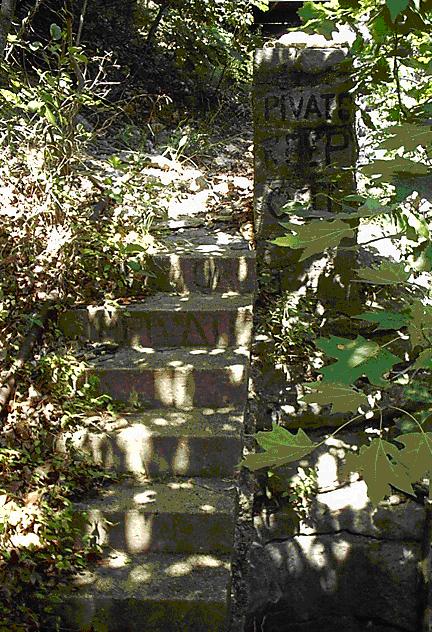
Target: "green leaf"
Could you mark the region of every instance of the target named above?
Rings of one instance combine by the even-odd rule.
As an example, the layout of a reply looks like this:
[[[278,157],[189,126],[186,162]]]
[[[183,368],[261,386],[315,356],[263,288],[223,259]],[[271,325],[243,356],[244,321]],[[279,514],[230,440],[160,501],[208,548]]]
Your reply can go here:
[[[332,413],[343,413],[356,411],[360,406],[368,404],[368,400],[366,395],[355,390],[343,384],[335,384],[324,382],[316,382],[314,383],[306,383],[304,386],[313,390],[313,393],[302,396],[300,399],[307,403],[316,403],[322,405],[332,404]]]
[[[432,474],[432,432],[414,432],[395,437],[396,441],[404,444],[404,449],[399,451],[398,458],[399,462],[407,468],[410,477],[413,482],[417,481],[428,474]]]
[[[380,311],[376,311],[364,312],[352,318],[371,322],[375,322],[379,325],[374,331],[393,329],[398,330],[408,325],[408,317],[400,312],[394,312],[384,310]]]
[[[133,271],[136,272],[140,272],[142,271],[142,267],[140,263],[138,261],[131,259],[126,262],[128,267]]]
[[[60,27],[56,24],[52,23],[50,27],[50,34],[52,39],[56,41],[61,39],[62,35],[62,31]]]
[[[286,246],[296,249],[304,249],[299,261],[302,261],[313,255],[321,253],[328,248],[332,248],[337,247],[342,239],[354,236],[354,230],[347,224],[338,219],[331,221],[322,221],[320,220],[312,221],[302,225],[288,222],[280,224],[285,228],[297,234],[289,235],[272,240],[273,245]]]
[[[408,493],[413,494],[411,482],[407,469],[400,463],[396,460],[400,452],[395,445],[380,438],[376,438],[367,446],[362,446],[358,454],[349,454],[342,469],[345,474],[352,472],[358,472],[363,478],[368,488],[368,494],[372,504],[376,505],[392,492],[390,485]]]
[[[412,368],[415,369],[432,369],[432,348],[422,351],[416,360]]]
[[[403,158],[399,156],[395,156],[394,158],[387,160],[382,159],[373,161],[373,162],[360,168],[364,175],[371,176],[380,176],[374,179],[374,183],[387,182],[391,182],[396,175],[400,174],[425,175],[429,173],[429,168],[426,164]]]
[[[399,263],[387,261],[383,261],[379,267],[367,268],[362,268],[357,270],[357,274],[364,282],[376,284],[386,285],[406,283],[410,276],[410,272],[405,271],[403,263]]]
[[[55,116],[49,107],[45,104],[44,107],[44,113],[45,117],[50,124],[55,125],[57,124],[56,118]]]
[[[338,361],[321,369],[324,381],[336,384],[349,384],[353,383],[362,376],[366,376],[372,384],[382,385],[386,382],[382,379],[382,375],[390,371],[394,364],[401,362],[400,358],[391,353],[386,349],[382,348],[376,343],[359,336],[354,340],[332,336],[328,339],[319,338],[316,345],[328,355],[337,359]]]
[[[410,305],[410,318],[407,332],[410,337],[410,341],[412,348],[419,346],[430,346],[432,342],[432,306],[428,305],[423,305],[418,299]]]
[[[301,8],[297,12],[298,15],[303,21],[305,23],[313,19],[326,18],[327,14],[325,7],[319,6],[313,2],[308,0],[309,1],[304,2]]]
[[[386,134],[391,134],[391,136],[380,143],[379,143],[378,147],[389,150],[395,150],[401,147],[404,147],[405,151],[413,151],[420,145],[427,147],[432,143],[432,131],[428,126],[422,125],[417,125],[409,123],[402,123],[404,124],[391,126],[385,129]]]
[[[139,244],[133,244],[131,243],[126,245],[124,249],[126,253],[134,253],[145,252],[146,248]]]
[[[61,39],[62,33],[62,31],[58,24],[51,24],[50,29],[50,34],[53,40],[57,41],[57,40]]]
[[[386,4],[389,10],[392,22],[396,22],[395,21],[398,15],[408,7],[409,0],[386,0]]]
[[[265,452],[248,455],[241,463],[241,465],[253,471],[266,467],[274,467],[281,466],[300,459],[314,450],[317,444],[313,443],[303,430],[299,429],[296,435],[292,433],[274,423],[273,423],[271,432],[258,432],[256,435],[256,440],[259,445],[264,448]]]

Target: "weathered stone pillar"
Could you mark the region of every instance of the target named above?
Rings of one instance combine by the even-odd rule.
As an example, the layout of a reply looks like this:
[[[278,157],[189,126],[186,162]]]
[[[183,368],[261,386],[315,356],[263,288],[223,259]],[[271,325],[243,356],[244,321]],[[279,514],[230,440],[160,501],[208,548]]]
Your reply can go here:
[[[349,193],[353,187],[353,175],[341,169],[355,165],[356,150],[353,101],[349,91],[352,86],[351,61],[348,56],[348,48],[319,36],[310,36],[301,32],[283,36],[274,46],[256,50],[253,97],[254,107],[255,180],[255,219],[258,242],[258,254],[271,254],[267,240],[284,232],[278,222],[289,217],[280,210],[287,201],[294,200],[309,203],[316,210],[337,211],[331,198]],[[331,182],[336,175],[339,180]]]

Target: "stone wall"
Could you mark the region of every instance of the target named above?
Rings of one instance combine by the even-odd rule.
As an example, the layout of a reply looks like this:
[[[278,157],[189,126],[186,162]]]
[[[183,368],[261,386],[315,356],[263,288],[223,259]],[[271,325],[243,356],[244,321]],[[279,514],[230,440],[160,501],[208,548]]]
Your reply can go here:
[[[331,427],[341,425],[344,416],[330,415],[328,408],[298,403],[299,387],[306,380],[301,362],[292,361],[288,377],[274,368],[270,356],[271,340],[255,340],[252,376],[254,397],[251,403],[251,416],[257,430],[270,429],[272,421],[279,421],[291,431],[302,426],[314,441],[325,440],[325,444],[302,462],[286,468],[283,474],[293,485],[299,482],[298,464],[307,472],[309,467],[316,467],[317,477],[313,492],[307,492],[296,509],[280,496],[269,501],[260,489],[255,498],[254,536],[250,551],[248,632],[365,632],[416,632],[418,617],[418,564],[422,543],[425,514],[422,503],[395,494],[377,508],[371,507],[365,482],[356,475],[342,477],[341,468],[346,454],[368,441],[364,426],[330,439]],[[319,277],[331,279],[334,273],[323,273],[330,259],[321,255],[310,263],[299,265],[295,252],[270,246],[267,240],[283,232],[281,206],[289,200],[307,201],[314,210],[337,214],[338,204],[331,200],[354,189],[354,176],[344,169],[355,165],[357,154],[353,105],[351,98],[350,61],[345,47],[339,43],[312,42],[310,36],[291,34],[272,47],[256,51],[255,61],[254,111],[255,133],[255,214],[260,262],[284,279],[281,288],[302,294],[308,284],[319,297],[334,296],[334,288],[322,285]],[[350,319],[341,316],[321,329],[321,335],[355,336]],[[345,261],[346,272],[350,274],[354,262]],[[336,173],[343,175],[336,183],[331,179]],[[357,314],[363,310],[351,300]],[[340,303],[334,311],[339,315],[343,310]]]
[[[305,495],[300,520],[296,520],[288,503],[274,508],[264,507],[254,515],[254,539],[250,552],[250,582],[249,621],[245,631],[282,632],[335,632],[364,632],[416,631],[418,601],[417,566],[420,553],[425,513],[421,505],[395,494],[377,508],[372,508],[368,498],[366,484],[356,475],[344,479],[340,471],[346,453],[362,442],[362,432],[353,432],[336,439],[328,439],[326,444],[302,462],[302,467],[315,466],[317,473],[317,488],[313,494]],[[324,430],[308,434],[316,441],[324,438]],[[286,473],[295,477],[296,466]]]

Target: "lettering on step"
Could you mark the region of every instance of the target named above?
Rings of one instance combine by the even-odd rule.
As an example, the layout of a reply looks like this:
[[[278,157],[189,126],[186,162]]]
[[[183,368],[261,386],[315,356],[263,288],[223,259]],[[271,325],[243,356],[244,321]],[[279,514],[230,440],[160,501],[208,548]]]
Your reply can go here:
[[[308,121],[314,122],[318,121],[327,122],[331,121],[335,112],[337,119],[342,122],[347,123],[352,120],[352,97],[349,93],[345,92],[337,94],[333,93],[310,94],[304,91],[295,90],[278,94],[268,95],[264,98],[264,120],[268,123],[274,123]]]
[[[283,219],[284,214],[283,207],[287,200],[297,199],[315,208],[319,208],[323,210],[332,211],[333,207],[332,199],[337,190],[337,186],[331,182],[325,183],[321,182],[319,190],[313,184],[307,184],[301,189],[288,180],[281,180],[271,180],[266,183],[264,193],[265,206],[271,216],[279,220]]]

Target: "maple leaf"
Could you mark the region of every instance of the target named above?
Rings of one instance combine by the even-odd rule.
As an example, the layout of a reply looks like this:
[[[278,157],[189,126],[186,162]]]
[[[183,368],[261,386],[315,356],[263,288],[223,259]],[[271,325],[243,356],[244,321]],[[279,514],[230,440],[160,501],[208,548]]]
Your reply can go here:
[[[400,358],[391,353],[386,349],[382,348],[376,343],[359,336],[354,340],[332,336],[328,339],[320,338],[315,344],[328,355],[337,359],[339,361],[321,369],[323,379],[327,382],[339,384],[351,384],[364,374],[372,384],[381,385],[386,384],[381,375],[390,371],[394,364],[401,362]]]
[[[408,331],[412,348],[418,346],[430,346],[432,339],[432,306],[423,304],[417,300],[410,305],[410,319],[408,325]]]
[[[397,174],[423,175],[427,175],[429,170],[428,166],[426,164],[418,162],[405,158],[396,155],[394,158],[386,160],[382,159],[378,159],[360,168],[360,169],[365,175],[373,177],[379,174],[381,175],[377,178],[373,179],[374,184],[384,182],[391,182]]]
[[[389,10],[392,22],[394,23],[398,15],[408,7],[409,0],[385,0]]]
[[[305,383],[306,387],[312,389],[313,393],[302,396],[301,399],[307,403],[315,403],[323,405],[332,404],[332,413],[343,413],[356,411],[360,406],[368,404],[367,396],[343,384],[334,384],[325,382]]]
[[[295,234],[289,234],[275,239],[271,243],[280,246],[286,246],[295,249],[304,249],[304,250],[299,260],[302,261],[311,256],[322,253],[328,248],[333,248],[338,246],[342,239],[354,236],[354,230],[346,223],[337,219],[332,221],[312,221],[302,225],[289,222],[281,222],[282,226]]]
[[[410,478],[413,482],[417,481],[427,474],[432,475],[432,432],[413,432],[395,437],[395,441],[402,443],[405,447],[398,452],[398,460],[408,470]]]
[[[363,268],[357,270],[358,276],[362,278],[363,281],[369,283],[386,285],[404,283],[408,280],[410,273],[405,271],[403,263],[399,263],[387,261],[383,261],[379,267]]]
[[[381,148],[389,150],[395,150],[404,147],[406,151],[413,151],[420,145],[427,147],[432,143],[432,132],[428,126],[412,124],[413,123],[402,123],[404,124],[391,126],[385,129],[385,134],[392,134],[378,145]]]
[[[297,434],[292,433],[273,422],[272,431],[268,432],[258,432],[256,436],[256,441],[266,452],[247,455],[240,464],[252,471],[266,467],[274,467],[281,466],[300,459],[314,450],[317,444],[313,443],[303,430],[299,429]]]
[[[363,478],[368,488],[368,494],[372,504],[376,505],[387,496],[392,493],[390,485],[409,494],[414,494],[407,468],[397,460],[400,452],[395,445],[380,438],[376,438],[367,446],[362,446],[358,454],[349,454],[341,470],[347,475],[351,472],[358,472]]]
[[[377,322],[378,326],[375,331],[391,329],[399,330],[407,325],[409,320],[407,316],[399,312],[395,312],[383,310],[382,311],[364,312],[352,318],[373,322]]]

